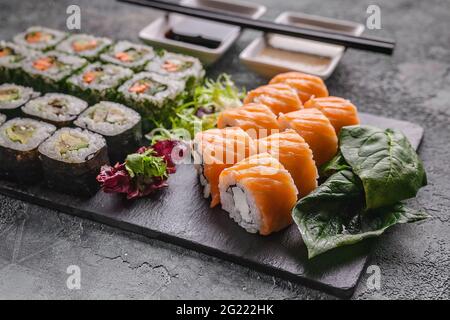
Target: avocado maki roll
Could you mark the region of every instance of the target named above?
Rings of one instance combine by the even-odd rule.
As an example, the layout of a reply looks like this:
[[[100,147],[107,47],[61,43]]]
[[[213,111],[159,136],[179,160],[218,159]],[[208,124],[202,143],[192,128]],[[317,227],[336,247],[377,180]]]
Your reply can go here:
[[[52,136],[39,146],[39,156],[41,160],[43,168],[45,181],[49,187],[61,192],[81,196],[90,196],[96,193],[99,188],[96,178],[102,165],[109,164],[106,143],[105,139],[101,135],[77,128],[62,128],[55,132]]]
[[[28,57],[36,54],[36,52],[32,50],[26,49],[26,48],[10,42],[0,41],[0,82],[14,82],[18,79],[20,72],[21,65],[22,61]]]
[[[104,53],[100,55],[100,58],[103,62],[116,64],[124,67],[131,68],[133,71],[138,72],[144,70],[147,63],[155,57],[155,53],[152,47],[144,45],[136,44],[126,41],[119,41],[108,50]]]
[[[166,52],[161,56],[156,58],[149,62],[146,68],[146,71],[153,72],[175,79],[186,81],[186,86],[188,89],[193,87],[203,79],[205,72],[201,63],[197,58],[180,54]]]
[[[105,137],[109,152],[109,157],[112,163],[118,162],[122,162],[128,154],[136,152],[140,144],[142,137],[142,133],[141,118],[139,114],[133,110],[120,104],[106,101],[103,101],[85,110],[74,123],[81,128],[90,130]]]
[[[14,42],[20,45],[25,46],[31,49],[44,51],[52,49],[60,42],[68,36],[68,34],[64,32],[48,28],[35,26],[29,28],[25,31],[15,36],[13,39]]]
[[[40,54],[34,57],[27,59],[23,64],[22,69],[24,73],[24,82],[40,91],[46,92],[59,91],[64,89],[64,80],[74,73],[82,68],[87,64],[87,60],[80,57],[68,55],[54,51]]]
[[[5,84],[0,85],[0,112],[10,117],[12,117],[20,115],[20,107],[32,99],[38,97],[40,94],[34,91],[32,88],[20,86],[18,85],[5,83]]]
[[[95,60],[96,58],[112,44],[112,40],[102,37],[97,37],[92,35],[82,34],[74,34],[63,40],[60,44],[56,46],[56,50],[64,52],[68,54],[78,55],[91,61]]]
[[[2,114],[0,114],[0,127],[6,120],[6,116]]]
[[[153,73],[143,72],[137,74],[132,78],[124,83],[118,90],[119,99],[126,105],[131,107],[137,111],[143,116],[150,117],[155,121],[159,121],[164,112],[168,110],[173,106],[176,99],[185,90],[185,83],[182,81],[173,79]]]
[[[114,100],[116,97],[116,90],[120,85],[133,76],[133,70],[112,64],[103,65],[99,63],[95,63],[87,66],[78,74],[71,76],[67,81],[67,87],[70,92],[75,95],[81,97],[92,104],[105,100]]]
[[[88,106],[87,102],[75,97],[69,95],[56,93],[50,93],[28,102],[22,108],[22,112],[26,115],[33,118],[37,118],[53,124],[59,128],[71,125],[74,120],[78,117],[80,113],[84,111]]]
[[[0,128],[0,164],[0,176],[13,180],[26,183],[36,182],[42,178],[42,168],[41,163],[38,157],[38,146],[45,140],[51,136],[56,129],[53,125],[43,122],[31,119],[21,118],[15,118],[4,123]]]

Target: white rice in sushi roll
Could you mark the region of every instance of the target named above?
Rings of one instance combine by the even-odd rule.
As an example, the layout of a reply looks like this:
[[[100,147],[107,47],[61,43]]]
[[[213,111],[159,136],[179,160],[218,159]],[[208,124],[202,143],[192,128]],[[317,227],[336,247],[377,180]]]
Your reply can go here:
[[[141,117],[137,112],[118,103],[106,101],[101,101],[101,102],[89,108],[81,114],[75,122],[76,125],[82,128],[85,128],[105,136],[113,136],[124,132],[132,128],[141,121]]]
[[[0,114],[0,127],[6,120],[6,116],[2,114]]]
[[[267,153],[260,153],[245,159],[231,167],[224,169],[220,175],[219,181],[220,201],[224,210],[228,212],[230,217],[249,233],[259,233],[263,235],[267,235],[280,230],[286,227],[292,223],[292,217],[291,212],[297,201],[298,190],[295,185],[293,178],[280,162]]]
[[[64,94],[54,93],[50,93],[30,101],[26,105],[22,107],[22,111],[27,115],[40,118],[53,123],[63,123],[70,122],[77,118],[79,114],[85,110],[89,106],[86,102],[76,97]]]
[[[205,71],[199,59],[189,56],[168,52],[166,52],[163,56],[155,58],[147,65],[146,70],[150,72],[154,72],[175,79],[179,79],[188,80],[192,78],[196,80],[199,80],[203,78],[205,74]]]
[[[0,146],[2,147],[19,151],[29,151],[35,149],[55,131],[55,126],[44,122],[26,118],[15,118],[4,123],[0,128]]]
[[[25,104],[30,100],[39,96],[40,94],[36,92],[31,88],[18,85],[5,83],[5,84],[0,85],[0,110],[6,111],[15,109]]]
[[[36,26],[32,26],[25,31],[14,36],[13,41],[18,44],[24,46],[37,50],[47,50],[53,47],[67,37],[67,33],[57,30],[44,27]],[[39,38],[36,37],[39,36]]]
[[[73,54],[81,56],[85,58],[90,59],[97,57],[98,55],[112,44],[112,40],[102,37],[97,37],[92,35],[84,34],[75,34],[70,36],[59,44],[55,49],[69,54]]]
[[[39,146],[39,152],[47,157],[57,161],[68,163],[83,163],[87,161],[100,150],[106,146],[106,141],[101,135],[85,130],[78,128],[63,128],[59,130],[52,136]]]
[[[100,58],[103,62],[116,64],[121,66],[130,68],[136,71],[141,71],[149,61],[155,57],[155,53],[153,48],[145,45],[132,43],[128,41],[119,41],[108,49],[106,52],[101,54]]]

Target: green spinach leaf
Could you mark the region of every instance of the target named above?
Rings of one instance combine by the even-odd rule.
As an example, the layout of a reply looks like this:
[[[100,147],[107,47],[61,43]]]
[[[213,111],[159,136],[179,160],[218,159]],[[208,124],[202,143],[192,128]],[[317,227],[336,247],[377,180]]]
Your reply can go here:
[[[342,170],[351,170],[351,168],[346,162],[340,151],[339,151],[334,158],[329,161],[321,166],[319,170],[320,178],[327,178],[329,177],[335,173]]]
[[[349,170],[342,170],[333,175],[313,192],[299,201],[293,211],[293,217],[301,234],[308,251],[308,257],[311,258],[335,248],[360,242],[364,239],[381,235],[388,228],[396,224],[413,222],[428,218],[427,214],[420,212],[415,212],[406,208],[399,202],[389,206],[369,210],[365,210],[364,199],[364,188],[358,177]]]
[[[346,163],[351,167],[353,172],[361,179],[365,192],[366,205],[368,209],[392,205],[402,200],[414,197],[420,188],[427,184],[426,174],[422,163],[414,149],[410,144],[407,138],[400,132],[390,129],[381,129],[369,126],[351,126],[342,128],[339,141],[340,145],[340,151]]]

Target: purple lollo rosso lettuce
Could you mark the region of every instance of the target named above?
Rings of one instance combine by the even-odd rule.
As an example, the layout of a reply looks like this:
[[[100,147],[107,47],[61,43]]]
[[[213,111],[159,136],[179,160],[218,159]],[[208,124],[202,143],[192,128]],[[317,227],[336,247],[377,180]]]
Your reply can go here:
[[[127,195],[127,199],[133,199],[147,196],[157,190],[167,187],[167,179],[169,175],[176,172],[175,162],[172,158],[172,152],[179,142],[172,140],[162,140],[149,147],[141,147],[136,153],[128,155],[124,163],[118,163],[114,166],[103,166],[100,173],[97,177],[97,181],[101,184],[102,190],[107,193],[122,193]]]

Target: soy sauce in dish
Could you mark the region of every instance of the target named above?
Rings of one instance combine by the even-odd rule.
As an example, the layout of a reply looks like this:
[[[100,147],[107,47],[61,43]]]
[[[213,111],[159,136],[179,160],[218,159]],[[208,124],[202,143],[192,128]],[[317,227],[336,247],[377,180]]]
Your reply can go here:
[[[201,46],[212,49],[217,49],[233,30],[234,27],[218,23],[214,23],[195,19],[188,18],[180,21],[176,24],[172,26],[170,30],[164,35],[169,39]]]

